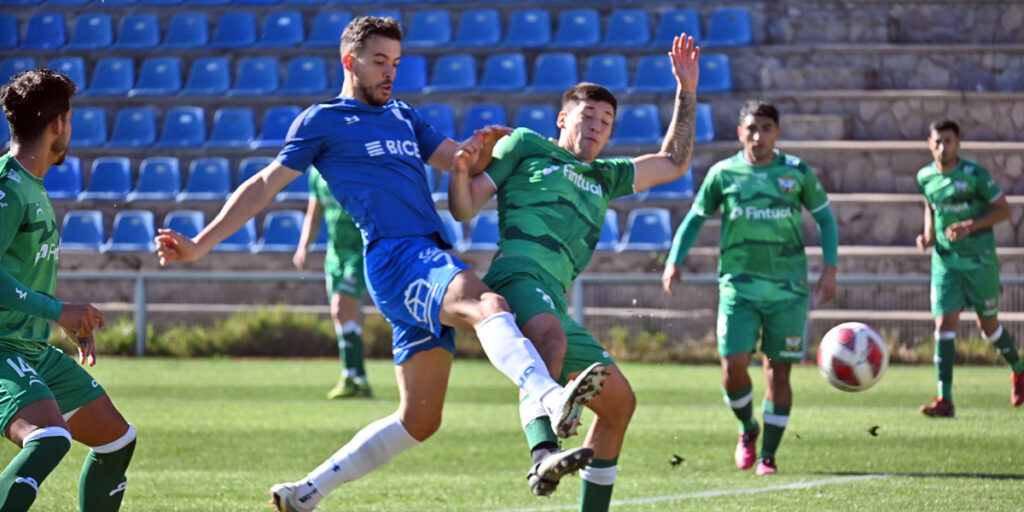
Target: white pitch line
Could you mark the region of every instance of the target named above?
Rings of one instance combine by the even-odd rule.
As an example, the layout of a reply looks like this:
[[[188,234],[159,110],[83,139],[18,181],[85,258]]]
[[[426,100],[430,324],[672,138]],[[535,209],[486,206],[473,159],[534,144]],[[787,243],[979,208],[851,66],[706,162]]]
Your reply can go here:
[[[853,482],[863,480],[879,478],[887,478],[891,475],[883,474],[863,475],[840,477],[763,487],[704,491],[692,493],[613,501],[611,506],[634,505],[643,505],[669,501],[675,501],[731,495],[748,494],[785,490],[803,489],[820,486]],[[502,510],[489,512],[536,512],[562,510],[574,510],[578,508],[578,504],[573,505]]]

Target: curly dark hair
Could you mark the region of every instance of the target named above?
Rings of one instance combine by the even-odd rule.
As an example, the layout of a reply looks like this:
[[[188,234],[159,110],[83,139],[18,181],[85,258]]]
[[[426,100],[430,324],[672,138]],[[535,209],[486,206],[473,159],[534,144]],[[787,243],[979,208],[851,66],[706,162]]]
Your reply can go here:
[[[617,110],[617,101],[614,95],[604,87],[597,84],[586,82],[581,82],[569,89],[563,94],[561,105],[562,110],[569,110],[579,103],[588,100],[604,102],[610,104],[613,108],[613,112]]]
[[[778,126],[780,118],[777,108],[771,103],[761,100],[752,100],[746,102],[739,112],[738,124],[742,125],[746,116],[751,115],[758,117],[770,117]]]
[[[10,126],[12,142],[24,144],[36,141],[43,133],[47,125],[55,119],[67,115],[71,108],[70,99],[77,91],[77,85],[66,76],[52,69],[38,68],[20,72],[12,77],[10,82],[0,88],[0,101]]]
[[[360,52],[370,37],[377,35],[398,41],[402,40],[402,31],[399,22],[393,18],[389,17],[360,16],[353,19],[346,27],[341,37],[341,52]]]

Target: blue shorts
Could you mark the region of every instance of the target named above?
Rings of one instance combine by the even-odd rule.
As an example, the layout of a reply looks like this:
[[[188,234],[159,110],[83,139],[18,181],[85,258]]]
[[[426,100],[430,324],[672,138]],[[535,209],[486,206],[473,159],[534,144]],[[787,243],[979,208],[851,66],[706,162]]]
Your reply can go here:
[[[441,302],[449,284],[458,273],[469,268],[466,264],[441,249],[437,240],[430,237],[409,237],[405,238],[384,238],[373,241],[366,249],[365,272],[367,289],[376,306],[393,328],[392,350],[395,364],[401,364],[415,354],[441,346],[454,353],[454,329],[440,324],[439,315]]]

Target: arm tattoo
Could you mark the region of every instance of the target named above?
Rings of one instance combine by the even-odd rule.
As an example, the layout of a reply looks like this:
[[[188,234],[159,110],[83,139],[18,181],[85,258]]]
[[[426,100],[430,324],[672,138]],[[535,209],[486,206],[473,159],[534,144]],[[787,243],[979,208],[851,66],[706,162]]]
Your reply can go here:
[[[672,163],[678,167],[689,161],[693,152],[695,129],[696,93],[687,91],[678,91],[672,119],[670,123],[660,152],[669,159]]]

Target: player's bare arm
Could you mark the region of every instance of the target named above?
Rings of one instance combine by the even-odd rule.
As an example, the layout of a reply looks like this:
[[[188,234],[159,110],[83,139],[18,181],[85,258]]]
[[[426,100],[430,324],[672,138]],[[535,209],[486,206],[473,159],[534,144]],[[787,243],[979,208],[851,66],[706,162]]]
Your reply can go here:
[[[483,144],[476,160],[471,164],[469,171],[471,175],[479,174],[490,163],[491,153],[495,143],[502,137],[512,132],[512,128],[496,125],[491,125],[474,131],[474,135],[466,141],[478,136]],[[461,144],[451,139],[445,139],[428,159],[427,163],[433,167],[446,172],[453,172],[453,159]]]
[[[307,208],[300,237],[299,243],[293,256],[293,263],[299,271],[304,269],[309,247],[316,238],[319,233],[323,213],[323,209],[318,200],[314,197],[310,197],[307,204]]]
[[[673,283],[681,282],[681,274],[682,276],[681,266],[673,263],[667,263],[663,272],[662,281],[663,289],[671,296],[675,296],[673,288]]]
[[[455,154],[452,165],[453,170],[451,180],[449,184],[449,209],[456,220],[466,221],[474,217],[492,198],[496,190],[490,179],[478,173],[473,175],[474,161],[480,157],[479,153],[483,151],[490,152],[493,146],[487,148],[482,134],[477,134],[463,143]]]
[[[818,304],[824,304],[830,301],[835,297],[837,280],[836,278],[837,270],[836,266],[826,265],[823,268],[817,284]]]
[[[979,217],[954,224],[946,228],[946,236],[952,243],[969,236],[976,231],[988,228],[1009,219],[1011,212],[1008,202],[1005,196],[1000,196],[991,203],[991,209],[985,214]]]
[[[932,208],[929,202],[925,199],[924,203],[923,232],[916,237],[916,244],[920,251],[925,251],[933,244],[934,230],[934,221]]]

